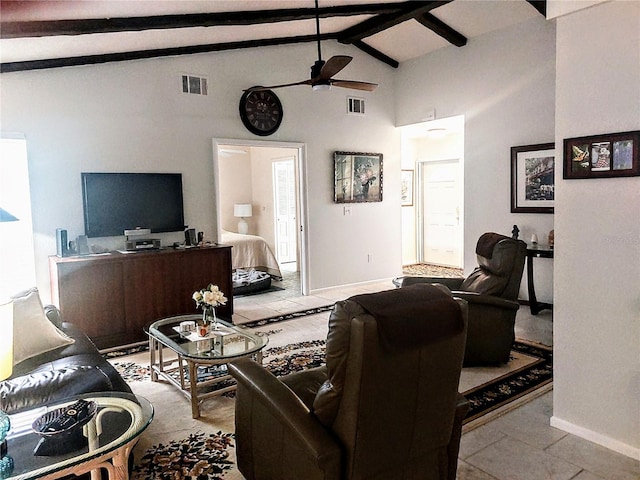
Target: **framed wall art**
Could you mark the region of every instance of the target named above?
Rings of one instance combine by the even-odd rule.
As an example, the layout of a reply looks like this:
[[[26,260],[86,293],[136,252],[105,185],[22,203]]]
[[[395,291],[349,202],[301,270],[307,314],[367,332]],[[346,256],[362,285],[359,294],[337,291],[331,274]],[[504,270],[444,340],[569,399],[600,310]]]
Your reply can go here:
[[[511,147],[511,213],[554,213],[554,197],[555,149],[554,142],[533,145]]]
[[[640,131],[625,132],[564,139],[564,161],[563,178],[570,179],[602,178],[636,176],[640,176],[640,161],[639,157],[640,141]]]
[[[383,154],[379,153],[336,152],[334,154],[334,203],[382,202],[382,195]]]
[[[401,170],[401,206],[413,206],[414,188],[414,170]]]

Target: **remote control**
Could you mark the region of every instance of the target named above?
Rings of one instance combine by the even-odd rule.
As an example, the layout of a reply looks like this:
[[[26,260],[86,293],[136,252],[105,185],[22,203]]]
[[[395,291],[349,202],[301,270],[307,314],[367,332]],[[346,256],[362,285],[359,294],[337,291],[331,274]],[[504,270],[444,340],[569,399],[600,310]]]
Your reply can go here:
[[[43,433],[50,433],[63,431],[85,418],[89,412],[89,402],[81,399],[73,404],[68,406],[43,429]]]

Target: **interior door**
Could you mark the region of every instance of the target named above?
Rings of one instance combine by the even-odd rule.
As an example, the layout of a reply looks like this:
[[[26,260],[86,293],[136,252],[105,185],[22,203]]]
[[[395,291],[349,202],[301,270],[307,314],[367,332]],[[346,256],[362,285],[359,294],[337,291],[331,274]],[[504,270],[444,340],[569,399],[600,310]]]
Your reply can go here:
[[[294,158],[273,162],[273,169],[275,228],[276,256],[279,263],[295,262],[297,260],[296,211],[296,198]]]
[[[462,251],[463,237],[461,217],[462,194],[460,182],[460,160],[451,160],[418,162],[420,195],[420,221],[421,239],[419,251],[420,261],[424,263],[461,268],[462,264]]]

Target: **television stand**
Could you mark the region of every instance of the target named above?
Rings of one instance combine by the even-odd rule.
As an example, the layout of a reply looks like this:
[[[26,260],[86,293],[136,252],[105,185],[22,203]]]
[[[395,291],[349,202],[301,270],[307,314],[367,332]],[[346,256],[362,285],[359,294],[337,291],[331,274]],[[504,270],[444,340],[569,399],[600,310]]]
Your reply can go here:
[[[158,319],[175,315],[199,313],[192,298],[193,292],[205,288],[211,283],[217,285],[228,299],[227,304],[216,308],[216,312],[219,317],[230,322],[233,314],[233,300],[231,254],[231,246],[219,245],[185,249],[162,249],[113,252],[109,255],[74,257],[49,256],[49,260],[52,301],[60,310],[64,320],[75,324],[85,332],[101,350],[147,340],[143,329],[145,325]]]

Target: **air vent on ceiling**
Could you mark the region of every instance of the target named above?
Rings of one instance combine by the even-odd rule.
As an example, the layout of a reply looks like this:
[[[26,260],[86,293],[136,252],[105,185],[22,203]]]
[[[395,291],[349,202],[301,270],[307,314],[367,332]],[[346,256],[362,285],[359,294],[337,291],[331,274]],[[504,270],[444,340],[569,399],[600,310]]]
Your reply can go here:
[[[347,113],[353,115],[365,115],[365,102],[363,98],[352,97],[348,96],[347,99]]]
[[[203,77],[196,76],[183,74],[181,77],[182,85],[182,92],[200,95],[208,95],[208,83],[207,78]]]

